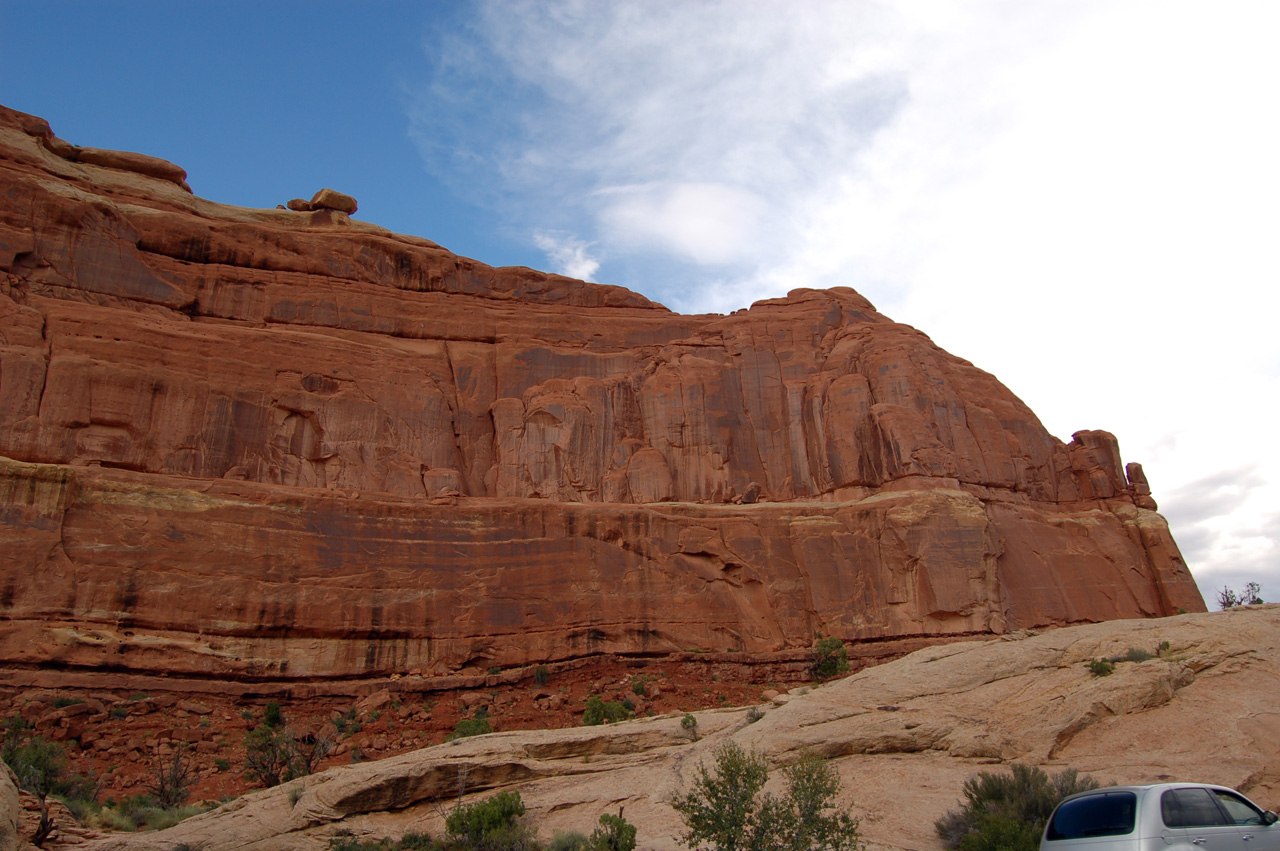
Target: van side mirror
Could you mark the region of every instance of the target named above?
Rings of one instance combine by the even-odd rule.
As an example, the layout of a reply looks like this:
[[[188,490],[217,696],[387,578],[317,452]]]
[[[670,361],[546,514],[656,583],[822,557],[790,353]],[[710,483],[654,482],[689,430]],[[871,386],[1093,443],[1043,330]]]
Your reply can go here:
[[[1264,826],[1269,826],[1274,824],[1278,821],[1280,821],[1280,816],[1277,816],[1276,812],[1268,811],[1263,814],[1262,822]]]

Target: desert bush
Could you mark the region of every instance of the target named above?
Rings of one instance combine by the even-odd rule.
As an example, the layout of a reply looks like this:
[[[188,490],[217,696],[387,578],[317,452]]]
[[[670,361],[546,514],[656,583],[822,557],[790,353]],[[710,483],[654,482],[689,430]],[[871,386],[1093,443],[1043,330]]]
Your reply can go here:
[[[755,723],[764,717],[765,713],[763,710],[758,707],[754,706],[749,708],[746,714],[746,719],[749,724]]]
[[[552,839],[547,846],[547,851],[589,851],[589,841],[586,835],[577,831],[556,831]]]
[[[691,713],[687,713],[681,720],[681,726],[686,735],[693,741],[697,741],[699,737],[697,729],[698,725],[696,717]]]
[[[1217,601],[1221,610],[1241,606],[1260,604],[1264,602],[1260,596],[1260,584],[1256,582],[1248,582],[1242,591],[1238,592],[1224,585],[1217,593]]]
[[[586,700],[582,722],[583,726],[595,726],[606,723],[613,723],[627,719],[633,716],[634,704],[629,705],[629,700],[624,702],[612,701],[606,702],[596,695],[590,695]]]
[[[95,778],[72,773],[69,769],[65,751],[61,745],[38,737],[30,737],[30,725],[18,716],[11,716],[3,722],[3,743],[0,747],[0,757],[12,769],[20,787],[36,796],[40,809],[40,817],[31,842],[40,847],[54,832],[54,824],[48,808],[48,797],[59,798],[79,816],[97,809],[98,784]]]
[[[636,827],[625,820],[622,816],[620,810],[618,815],[602,814],[599,819],[599,825],[593,832],[588,840],[589,851],[634,851],[636,844]]]
[[[268,701],[264,710],[263,719],[263,724],[269,727],[276,728],[283,726],[284,720],[279,701]]]
[[[1097,658],[1087,663],[1087,667],[1094,676],[1098,677],[1110,675],[1114,670],[1114,664],[1111,660],[1104,658]]]
[[[781,799],[760,793],[768,779],[768,763],[761,754],[746,752],[730,741],[715,750],[715,773],[702,764],[692,790],[676,798],[672,806],[681,814],[687,830],[680,840],[687,848],[722,851],[857,851],[863,847],[858,832],[858,822],[847,813],[836,810],[833,802],[840,785],[836,773],[821,757],[809,753],[784,770],[787,790]]]
[[[357,708],[351,707],[345,712],[332,719],[335,728],[339,734],[346,735],[353,735],[362,729],[362,725],[357,719]]]
[[[252,780],[268,788],[294,778],[295,764],[292,739],[284,729],[272,726],[264,722],[245,734],[244,741],[246,752],[244,773]]]
[[[170,827],[192,816],[208,811],[212,805],[194,804],[166,808],[161,806],[153,795],[144,794],[129,797],[118,803],[110,799],[106,803],[83,818],[76,812],[77,818],[87,826],[98,826],[118,831],[133,831],[141,829],[160,830]]]
[[[477,802],[457,807],[447,816],[445,826],[450,840],[467,848],[495,851],[513,850],[536,847],[536,840],[531,831],[516,822],[526,811],[518,791],[506,791]]]
[[[1036,851],[1045,823],[1058,803],[1068,795],[1098,787],[1098,783],[1087,776],[1081,777],[1071,768],[1051,777],[1036,766],[1014,765],[1008,775],[982,772],[966,781],[963,788],[965,802],[960,809],[950,811],[935,822],[935,829],[947,848],[962,851]]]
[[[1124,655],[1123,661],[1132,662],[1143,662],[1154,658],[1153,654],[1141,648],[1133,647],[1129,647]]]
[[[539,686],[544,686],[548,683],[550,675],[547,665],[539,665],[534,668],[533,677],[535,683]]]
[[[153,757],[151,775],[144,785],[160,807],[166,809],[177,807],[185,803],[188,796],[192,772],[192,766],[186,757],[187,747],[184,743],[174,748],[170,759],[165,759],[157,754]]]
[[[145,823],[148,830],[164,830],[175,825],[188,818],[208,811],[208,807],[197,804],[168,808],[157,807],[147,814]]]
[[[455,725],[454,731],[446,737],[445,741],[454,741],[458,739],[485,734],[492,732],[492,727],[487,715],[487,709],[480,707],[472,719],[460,719]]]
[[[809,671],[813,678],[824,681],[845,672],[850,670],[847,651],[840,639],[830,637],[817,640],[812,653]]]

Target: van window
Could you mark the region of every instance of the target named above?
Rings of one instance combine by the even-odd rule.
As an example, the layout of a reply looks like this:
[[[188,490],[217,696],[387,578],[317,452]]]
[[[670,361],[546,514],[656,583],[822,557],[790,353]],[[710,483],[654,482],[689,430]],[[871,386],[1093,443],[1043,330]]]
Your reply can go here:
[[[1061,840],[1091,837],[1124,835],[1132,832],[1135,824],[1136,796],[1129,790],[1087,796],[1061,804],[1054,813],[1046,833],[1046,840]]]
[[[1251,804],[1239,796],[1223,790],[1214,790],[1214,794],[1222,806],[1227,812],[1229,818],[1237,825],[1261,825],[1263,821],[1263,814]]]
[[[1220,826],[1228,823],[1208,790],[1201,788],[1185,788],[1165,791],[1161,798],[1161,811],[1165,825],[1170,828]]]

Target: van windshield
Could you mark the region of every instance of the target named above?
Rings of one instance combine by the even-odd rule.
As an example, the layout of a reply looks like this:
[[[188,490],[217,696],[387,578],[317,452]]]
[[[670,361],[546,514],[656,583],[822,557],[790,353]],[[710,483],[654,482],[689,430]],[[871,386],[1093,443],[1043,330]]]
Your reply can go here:
[[[1064,803],[1055,811],[1046,832],[1046,840],[1063,840],[1093,837],[1124,835],[1132,832],[1135,824],[1136,796],[1132,791],[1119,791],[1088,796]]]

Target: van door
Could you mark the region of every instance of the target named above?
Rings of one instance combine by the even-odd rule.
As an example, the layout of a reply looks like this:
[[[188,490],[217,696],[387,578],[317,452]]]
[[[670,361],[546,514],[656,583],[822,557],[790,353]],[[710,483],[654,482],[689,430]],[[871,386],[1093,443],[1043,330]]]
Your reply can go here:
[[[1264,812],[1242,796],[1223,790],[1212,790],[1220,806],[1226,811],[1227,819],[1233,822],[1240,834],[1246,851],[1280,851],[1280,825],[1274,824],[1268,825]]]
[[[1246,846],[1241,834],[1234,823],[1228,823],[1225,813],[1209,790],[1198,787],[1168,789],[1161,795],[1161,812],[1167,832],[1166,836],[1173,840],[1172,846],[1190,851],[1245,851]]]

